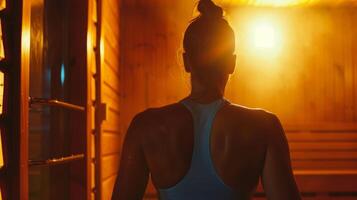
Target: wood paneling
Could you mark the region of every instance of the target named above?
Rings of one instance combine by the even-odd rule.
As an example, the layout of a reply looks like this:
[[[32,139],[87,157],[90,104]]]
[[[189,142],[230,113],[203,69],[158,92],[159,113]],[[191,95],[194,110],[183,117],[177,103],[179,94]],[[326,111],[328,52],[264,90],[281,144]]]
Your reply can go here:
[[[115,133],[108,133],[104,132],[102,137],[101,144],[102,151],[101,152],[103,156],[111,155],[116,154],[120,154],[121,150],[122,143],[123,137],[121,133],[113,132]]]
[[[120,50],[119,46],[120,38],[119,29],[120,15],[120,1],[112,0],[101,0],[99,9],[101,9],[100,13],[100,76],[99,83],[100,87],[96,101],[100,101],[101,104],[106,104],[105,111],[100,108],[96,108],[98,112],[107,114],[104,116],[100,116],[100,114],[96,117],[101,117],[106,119],[100,122],[100,132],[96,132],[100,135],[97,138],[97,159],[99,162],[99,169],[97,177],[97,186],[99,193],[96,197],[103,200],[107,200],[111,198],[113,188],[118,169],[123,135],[121,130],[122,126],[120,117],[121,105],[120,107],[121,93],[119,56]]]
[[[102,156],[102,158],[100,162],[102,162],[102,178],[101,176],[102,181],[104,181],[110,178],[111,178],[117,174],[119,165],[119,161],[120,155],[118,154],[113,154],[111,155],[106,155]],[[110,192],[112,192],[111,190]]]
[[[89,176],[90,183],[88,183],[89,187],[90,194],[89,198],[92,200],[98,199],[96,197],[98,192],[97,189],[97,176],[96,174],[99,170],[96,160],[97,160],[97,153],[98,149],[97,146],[96,127],[97,125],[96,120],[97,92],[97,81],[99,81],[97,77],[97,59],[96,55],[97,37],[97,28],[96,24],[98,23],[97,12],[97,0],[88,0],[88,21],[87,44],[87,64],[88,68],[87,72],[88,86],[88,104],[87,108],[89,109],[87,112],[90,123],[90,127],[88,128],[88,132],[90,144],[89,148],[90,150],[90,162],[89,166],[90,172],[90,178]],[[97,190],[97,193],[93,192]]]
[[[106,188],[103,192],[101,196],[102,196],[101,199],[111,199],[111,197],[114,185],[116,178],[116,176],[110,176],[112,177],[107,178],[109,179],[103,180],[102,185],[103,188]]]

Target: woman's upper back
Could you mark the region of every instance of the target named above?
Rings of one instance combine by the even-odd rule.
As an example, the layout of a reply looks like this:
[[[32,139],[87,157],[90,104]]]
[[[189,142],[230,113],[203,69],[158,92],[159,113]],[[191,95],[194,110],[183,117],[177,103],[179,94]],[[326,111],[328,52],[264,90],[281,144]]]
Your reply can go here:
[[[247,108],[232,104],[225,104],[220,108],[212,121],[210,144],[210,151],[212,163],[216,173],[221,180],[239,196],[243,199],[249,198],[251,194],[255,189],[263,169],[269,129],[268,125],[273,115],[261,110]],[[145,130],[140,137],[142,147],[154,184],[158,189],[171,188],[177,185],[187,174],[190,170],[194,147],[194,120],[191,112],[181,103],[177,103],[160,108],[150,109],[140,114],[142,122]]]

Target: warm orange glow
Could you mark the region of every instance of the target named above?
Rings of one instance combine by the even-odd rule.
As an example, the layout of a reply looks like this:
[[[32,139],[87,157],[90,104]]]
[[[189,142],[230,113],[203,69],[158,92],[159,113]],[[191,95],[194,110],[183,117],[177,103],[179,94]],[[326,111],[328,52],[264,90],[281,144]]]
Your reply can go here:
[[[263,20],[259,21],[257,21],[252,23],[251,30],[251,42],[253,47],[259,50],[267,50],[272,51],[276,50],[277,47],[281,36],[280,36],[278,31],[277,29],[271,21]]]
[[[262,58],[270,60],[275,59],[282,52],[283,44],[283,26],[279,23],[279,19],[269,15],[262,14],[260,15],[251,15],[247,18],[241,19],[234,22],[235,29],[237,29],[237,39],[238,43],[236,48],[240,50],[240,54],[244,54],[252,59],[260,59]]]
[[[5,58],[5,54],[4,50],[3,41],[2,36],[3,38],[2,33],[2,28],[1,19],[0,21],[0,60],[4,59]]]
[[[104,44],[105,46],[104,38],[103,36],[100,41],[100,53],[101,61],[103,64],[104,61],[105,51],[105,47]]]
[[[0,114],[4,113],[3,112],[3,101],[4,85],[4,73],[2,72],[0,72]]]
[[[2,10],[6,8],[6,0],[0,0],[0,10]]]
[[[303,6],[322,5],[337,6],[341,5],[345,5],[356,6],[357,2],[353,0],[302,0],[217,0],[217,2],[223,5],[228,6],[242,6],[240,5],[249,6],[261,6],[278,7],[297,6]]]
[[[2,134],[0,130],[0,167],[1,169],[4,165],[3,153],[2,138]],[[0,195],[1,197],[1,193]]]
[[[265,5],[272,6],[286,6],[291,5],[306,4],[304,3],[309,2],[309,0],[256,0],[255,3],[255,5],[262,5],[267,6]]]
[[[25,52],[29,52],[30,48],[30,43],[31,41],[30,36],[30,32],[29,28],[27,28],[23,30],[22,35],[22,47]]]
[[[89,30],[87,33],[87,43],[86,41],[87,45],[87,53],[89,54],[93,52],[93,48],[95,47],[95,38],[93,38],[94,34],[93,36],[93,31]]]

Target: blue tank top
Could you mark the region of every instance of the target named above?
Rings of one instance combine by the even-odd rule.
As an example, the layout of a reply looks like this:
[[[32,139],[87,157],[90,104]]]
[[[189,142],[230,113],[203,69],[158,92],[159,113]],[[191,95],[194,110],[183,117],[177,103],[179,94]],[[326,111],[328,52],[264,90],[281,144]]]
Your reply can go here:
[[[217,111],[225,104],[230,102],[222,98],[219,99],[207,104],[200,104],[187,98],[180,101],[192,114],[194,126],[194,145],[190,169],[184,177],[174,186],[164,189],[159,189],[159,195],[161,200],[225,200],[236,199],[233,191],[229,186],[225,185],[216,172],[211,158],[210,145],[211,128]]]

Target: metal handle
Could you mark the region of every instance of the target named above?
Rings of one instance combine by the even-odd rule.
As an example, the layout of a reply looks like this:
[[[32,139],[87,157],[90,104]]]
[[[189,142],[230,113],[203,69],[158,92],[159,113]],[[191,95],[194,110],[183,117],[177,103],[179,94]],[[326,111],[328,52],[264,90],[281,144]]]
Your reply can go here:
[[[33,97],[29,97],[29,102],[30,106],[33,105],[44,105],[55,106],[64,108],[68,109],[81,111],[85,111],[85,107],[61,101],[54,99],[39,98]]]
[[[78,154],[69,156],[66,157],[56,158],[45,160],[29,160],[29,166],[45,166],[54,165],[63,164],[74,161],[79,160],[84,158],[84,154]]]

